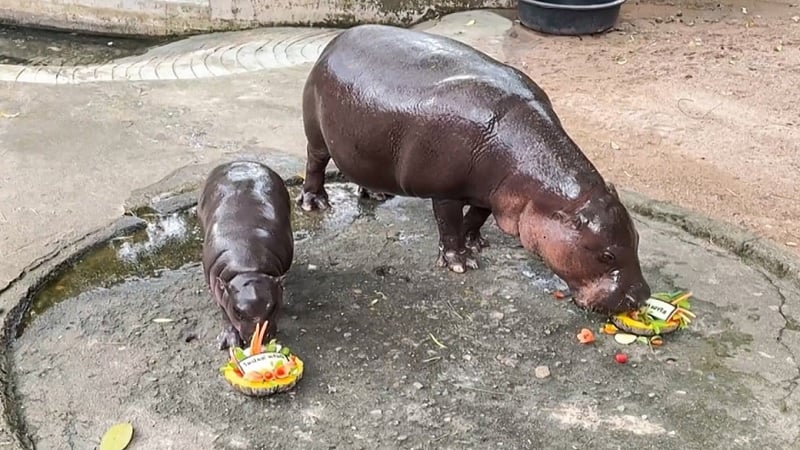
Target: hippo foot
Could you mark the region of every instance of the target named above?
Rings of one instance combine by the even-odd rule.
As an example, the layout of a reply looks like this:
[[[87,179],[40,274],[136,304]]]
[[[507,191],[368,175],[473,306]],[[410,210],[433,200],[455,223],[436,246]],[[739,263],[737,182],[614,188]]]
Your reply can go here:
[[[481,236],[479,232],[477,233],[468,233],[466,237],[466,247],[474,253],[480,253],[483,248],[488,248],[490,245],[488,240]]]
[[[297,203],[304,211],[309,212],[315,210],[324,210],[330,208],[330,204],[328,200],[327,195],[323,192],[322,194],[318,194],[310,192],[302,192],[297,198]]]
[[[238,331],[232,326],[228,326],[218,335],[217,340],[220,350],[226,350],[231,347],[239,346],[240,348],[244,344],[242,340],[239,335]]]
[[[440,247],[439,256],[437,262],[437,266],[442,267],[446,267],[450,270],[457,273],[463,273],[468,269],[478,269],[478,263],[477,259],[473,257],[472,253],[468,248],[460,251],[452,250],[445,250]]]
[[[359,194],[360,198],[366,199],[370,199],[379,202],[383,202],[390,199],[395,196],[392,194],[380,192],[372,191],[362,187],[359,187]]]

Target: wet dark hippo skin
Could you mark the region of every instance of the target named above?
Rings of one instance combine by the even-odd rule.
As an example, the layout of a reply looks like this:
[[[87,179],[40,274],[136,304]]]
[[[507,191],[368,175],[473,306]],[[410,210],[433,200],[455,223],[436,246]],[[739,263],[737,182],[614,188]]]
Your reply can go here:
[[[303,122],[308,143],[306,175],[302,194],[296,202],[306,211],[330,207],[324,187],[324,171],[331,157],[344,176],[372,193],[431,198],[440,238],[439,264],[459,273],[477,267],[477,254],[486,244],[479,230],[491,214],[502,231],[518,237],[528,250],[535,253],[570,286],[575,302],[583,307],[605,312],[625,311],[639,306],[651,293],[642,274],[638,257],[638,232],[612,185],[608,184],[562,127],[545,92],[525,74],[455,40],[418,31],[379,25],[360,25],[341,33],[328,44],[309,74],[303,93]]]
[[[291,201],[283,179],[275,172],[263,164],[247,161],[236,161],[218,166],[211,171],[202,190],[198,204],[197,213],[204,236],[202,262],[205,278],[212,295],[222,310],[227,323],[218,338],[221,349],[241,344],[251,338],[257,323],[269,322],[267,335],[275,336],[275,319],[283,297],[283,282],[293,260],[294,244],[291,223]]]

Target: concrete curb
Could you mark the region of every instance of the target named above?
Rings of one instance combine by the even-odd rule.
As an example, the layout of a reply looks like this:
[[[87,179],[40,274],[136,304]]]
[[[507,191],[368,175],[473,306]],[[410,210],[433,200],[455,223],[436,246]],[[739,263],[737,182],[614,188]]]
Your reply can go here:
[[[622,202],[634,213],[676,226],[691,235],[703,239],[707,239],[710,243],[729,251],[751,265],[760,266],[777,278],[790,280],[793,284],[800,286],[800,262],[789,252],[766,240],[738,226],[706,217],[698,213],[662,201],[654,200],[630,191],[620,191]]]
[[[0,360],[0,383],[2,390],[0,401],[4,423],[3,428],[13,441],[8,448],[35,449],[24,423],[14,389],[14,377],[9,349],[17,334],[19,323],[34,296],[48,282],[61,274],[66,268],[89,252],[107,243],[112,239],[141,229],[146,225],[144,221],[132,215],[125,215],[104,228],[96,230],[35,262],[0,292],[0,306],[9,306],[4,310],[0,310],[0,319],[3,323],[3,332],[0,336],[0,343],[7,350]],[[619,191],[623,202],[634,213],[676,226],[693,236],[704,239],[715,245],[731,252],[743,259],[747,263],[759,266],[778,278],[786,279],[800,286],[800,264],[791,254],[739,227],[704,217],[700,214],[628,191]],[[128,205],[127,211],[148,210],[166,214],[194,206],[199,192],[199,186],[191,189],[183,189],[170,196],[153,196],[141,195],[136,198],[138,205]],[[347,181],[338,171],[329,171],[325,177],[330,181]],[[285,177],[287,186],[297,186],[303,182],[300,176]]]
[[[341,30],[325,29],[272,28],[255,33],[240,33],[224,43],[218,36],[197,36],[158,47],[142,55],[128,57],[104,64],[77,66],[40,66],[0,65],[0,81],[56,85],[122,81],[163,81],[204,79],[257,71],[281,69],[314,62],[325,47]]]
[[[0,407],[4,422],[2,427],[7,439],[12,439],[5,448],[31,449],[35,448],[28,434],[14,391],[14,375],[10,358],[10,347],[17,334],[20,322],[31,301],[42,287],[59,275],[77,260],[91,251],[104,245],[114,238],[131,233],[145,227],[146,223],[137,217],[124,216],[107,226],[96,230],[62,247],[44,258],[34,262],[0,291],[0,305],[8,308],[0,312],[2,323],[2,334],[0,334],[0,344],[5,351],[0,358],[0,386],[2,390],[0,401]]]

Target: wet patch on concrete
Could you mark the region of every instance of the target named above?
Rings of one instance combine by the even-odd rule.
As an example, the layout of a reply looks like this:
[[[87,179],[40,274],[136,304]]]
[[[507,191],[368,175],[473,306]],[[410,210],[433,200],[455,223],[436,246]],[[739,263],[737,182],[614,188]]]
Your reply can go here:
[[[176,217],[151,221],[150,236],[116,240],[105,260],[139,267],[136,272],[96,285],[104,276],[63,289],[62,301],[40,312],[13,346],[16,391],[29,432],[39,448],[92,448],[110,423],[129,419],[137,429],[133,448],[285,448],[290,441],[303,448],[482,448],[489,445],[510,448],[650,447],[656,441],[661,448],[788,448],[798,431],[797,412],[790,397],[797,368],[793,354],[777,340],[795,338],[781,312],[781,296],[798,295],[791,287],[777,287],[769,277],[671,226],[638,217],[644,269],[655,289],[690,288],[698,295],[693,307],[700,317],[690,329],[668,337],[664,348],[622,347],[602,335],[594,345],[579,346],[574,336],[581,327],[597,329],[603,320],[547,293],[560,283],[543,265],[487,223],[487,235],[493,245],[481,255],[482,269],[461,276],[435,268],[436,230],[428,201],[398,198],[379,206],[358,200],[352,185],[332,189],[333,211],[319,215],[296,215],[297,255],[287,282],[286,308],[279,322],[280,337],[305,359],[308,372],[293,393],[265,400],[249,399],[233,392],[216,373],[226,356],[215,349],[214,339],[223,321],[204,287],[200,266],[190,258],[200,250],[193,223]],[[630,354],[630,364],[618,365],[612,358],[618,350]],[[548,366],[548,377],[533,376],[538,366]],[[170,323],[154,323],[155,318],[172,318]]]
[[[116,59],[143,54],[149,49],[157,45],[165,44],[170,39],[160,38],[136,39],[130,38],[95,36],[69,32],[44,30],[5,25],[0,25],[0,64],[8,64],[28,66],[69,66],[106,63]]]

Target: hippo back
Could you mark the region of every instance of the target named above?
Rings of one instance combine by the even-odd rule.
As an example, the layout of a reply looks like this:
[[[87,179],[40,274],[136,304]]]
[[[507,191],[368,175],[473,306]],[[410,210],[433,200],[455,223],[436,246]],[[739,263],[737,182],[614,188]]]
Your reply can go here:
[[[216,167],[210,174],[198,201],[198,215],[204,235],[204,265],[207,273],[215,262],[224,264],[230,273],[252,271],[277,276],[284,274],[289,270],[293,257],[293,238],[291,226],[291,208],[289,195],[284,182],[278,174],[263,164],[247,161],[237,161]]]

